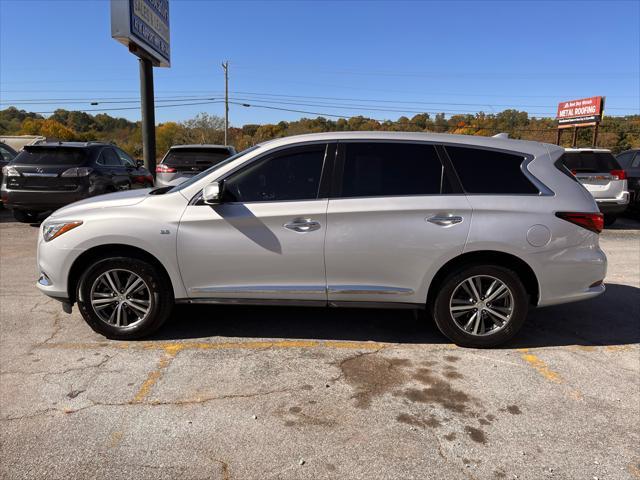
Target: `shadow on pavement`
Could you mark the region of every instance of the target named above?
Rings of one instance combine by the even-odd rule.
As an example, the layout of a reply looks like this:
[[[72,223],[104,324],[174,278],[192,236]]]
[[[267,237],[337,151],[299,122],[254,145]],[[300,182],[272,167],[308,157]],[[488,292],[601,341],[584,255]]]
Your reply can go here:
[[[450,343],[440,333],[429,316],[417,316],[411,311],[404,310],[273,307],[212,306],[198,305],[178,305],[163,329],[154,336],[156,340],[204,338],[213,336],[256,339],[261,338],[368,341],[396,343],[431,344]],[[505,348],[526,348],[571,345],[622,345],[640,343],[640,288],[610,283],[604,295],[588,301],[531,310],[526,325]]]

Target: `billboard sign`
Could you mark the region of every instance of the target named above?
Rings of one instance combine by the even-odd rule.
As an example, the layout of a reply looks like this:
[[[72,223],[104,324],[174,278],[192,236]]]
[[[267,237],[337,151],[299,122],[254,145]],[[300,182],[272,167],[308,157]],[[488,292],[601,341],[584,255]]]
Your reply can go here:
[[[593,97],[575,100],[559,102],[556,116],[560,128],[578,125],[591,124],[597,123],[601,120],[604,102],[604,97]]]
[[[169,16],[169,0],[111,0],[111,31],[112,37],[127,46],[132,53],[149,58],[155,66],[170,67],[170,39]]]

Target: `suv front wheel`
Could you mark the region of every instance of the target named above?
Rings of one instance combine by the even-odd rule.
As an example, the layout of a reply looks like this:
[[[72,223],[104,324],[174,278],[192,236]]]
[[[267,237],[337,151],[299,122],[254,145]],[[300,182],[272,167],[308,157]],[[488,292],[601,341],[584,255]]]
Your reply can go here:
[[[133,339],[146,336],[154,332],[165,322],[172,310],[173,296],[170,283],[155,265],[140,259],[125,257],[117,257],[97,261],[88,267],[79,283],[77,294],[79,309],[84,319],[94,331],[112,339]]]
[[[524,324],[528,309],[528,298],[525,288],[515,272],[503,267],[492,265],[474,265],[460,268],[447,276],[441,286],[434,303],[433,313],[437,325],[443,334],[459,346],[483,348],[493,347],[511,339]]]

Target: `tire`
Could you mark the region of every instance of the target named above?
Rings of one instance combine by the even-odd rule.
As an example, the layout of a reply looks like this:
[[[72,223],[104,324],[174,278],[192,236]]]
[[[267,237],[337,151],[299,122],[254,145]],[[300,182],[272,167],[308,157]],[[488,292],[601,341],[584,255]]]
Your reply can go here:
[[[111,339],[127,340],[145,337],[159,329],[170,315],[174,301],[172,288],[170,282],[157,266],[140,259],[127,257],[115,257],[97,261],[88,267],[79,281],[76,295],[80,312],[87,323],[94,331]],[[143,286],[137,286],[131,295],[120,294],[110,302],[114,289],[109,286],[105,275],[107,271],[112,285],[120,288],[121,293],[133,275],[142,281]],[[94,306],[92,300],[102,303]],[[145,309],[147,313],[143,314],[139,311]],[[121,317],[117,316],[119,307]],[[131,283],[138,281],[134,279]]]
[[[19,222],[24,223],[33,223],[37,222],[39,217],[39,213],[31,211],[14,209],[13,214],[14,218]]]
[[[440,287],[433,305],[433,315],[437,326],[444,335],[456,344],[463,347],[488,348],[503,344],[515,336],[526,320],[529,300],[526,290],[514,271],[497,265],[467,265],[453,272],[446,277]],[[470,295],[476,296],[467,281],[472,278],[480,297],[488,293],[487,299],[500,288],[502,292],[493,300],[496,304],[471,301]],[[472,320],[472,315],[478,310],[482,312],[481,321]],[[501,320],[492,314],[507,316],[507,321]],[[492,291],[490,287],[495,280],[499,281]],[[508,291],[502,290],[503,284]],[[477,332],[473,334],[477,323]],[[454,313],[450,308],[457,309]],[[471,322],[470,328],[466,326]],[[453,318],[455,313],[457,320]],[[466,331],[465,327],[472,331]]]
[[[604,214],[604,225],[608,227],[612,225],[616,222],[617,219],[617,215],[613,214]]]

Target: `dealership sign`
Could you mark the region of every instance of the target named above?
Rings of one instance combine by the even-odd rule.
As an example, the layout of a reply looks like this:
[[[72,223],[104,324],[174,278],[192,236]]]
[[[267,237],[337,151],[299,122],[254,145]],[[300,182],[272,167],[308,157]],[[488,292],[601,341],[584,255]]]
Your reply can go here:
[[[169,16],[169,0],[111,0],[111,33],[114,38],[128,47],[130,51],[139,56],[143,56],[150,59],[155,66],[170,67],[170,39]]]
[[[566,101],[558,103],[557,118],[560,127],[567,127],[571,126],[597,123],[601,120],[604,102],[604,97],[593,97],[575,100]]]

